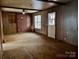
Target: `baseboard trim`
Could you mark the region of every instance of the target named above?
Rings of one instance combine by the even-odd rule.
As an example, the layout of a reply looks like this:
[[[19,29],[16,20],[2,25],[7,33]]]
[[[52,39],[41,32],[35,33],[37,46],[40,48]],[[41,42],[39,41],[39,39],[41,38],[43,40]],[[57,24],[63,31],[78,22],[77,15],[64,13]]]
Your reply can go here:
[[[54,40],[55,40],[68,44],[77,48],[78,48],[78,46],[73,44],[71,44],[63,40],[60,40],[56,38],[49,37],[46,35],[42,33],[37,32],[33,32],[43,36],[47,37],[45,38],[49,40],[49,39],[53,41]]]

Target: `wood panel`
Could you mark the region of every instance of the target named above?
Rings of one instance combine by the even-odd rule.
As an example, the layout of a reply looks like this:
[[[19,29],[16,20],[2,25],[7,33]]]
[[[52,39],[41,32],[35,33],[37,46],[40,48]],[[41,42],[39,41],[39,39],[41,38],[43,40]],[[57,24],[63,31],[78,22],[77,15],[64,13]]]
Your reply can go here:
[[[2,47],[3,49],[2,44],[4,38],[3,35],[3,29],[2,18],[2,13],[0,8],[0,59],[2,59],[3,51]]]
[[[46,9],[52,6],[56,6],[55,5],[54,3],[49,3],[43,2],[36,0],[1,0],[1,5],[3,6],[16,7],[21,8],[32,9],[36,9],[41,10]],[[9,1],[9,2],[8,3],[8,1]],[[47,5],[47,6],[46,7],[46,5]],[[44,7],[43,8],[43,6],[44,6]]]
[[[4,30],[4,34],[12,34],[16,33],[16,13],[8,12],[3,12],[2,16],[3,14],[2,18],[3,16],[3,20]]]
[[[53,12],[56,11],[57,12],[57,16],[56,16],[56,38],[57,40],[61,40],[73,45],[79,45],[77,44],[78,43],[78,30],[77,29],[78,26],[77,26],[77,21],[79,20],[77,19],[77,0],[72,1],[72,2],[64,6],[58,6],[58,7],[54,7],[54,8],[52,7],[52,8],[46,10],[41,12],[35,13],[33,14],[33,16],[38,15],[38,14],[42,15],[43,18],[42,18],[42,23],[45,23],[42,25],[42,29],[39,31],[36,30],[36,32],[44,34],[46,33],[47,36],[47,31],[46,30],[47,30],[47,27],[46,26],[47,26],[47,21],[46,21],[48,19],[47,16],[46,16],[48,12]],[[43,29],[45,29],[43,30]],[[52,29],[51,29],[52,30]],[[45,31],[46,31],[46,32]]]

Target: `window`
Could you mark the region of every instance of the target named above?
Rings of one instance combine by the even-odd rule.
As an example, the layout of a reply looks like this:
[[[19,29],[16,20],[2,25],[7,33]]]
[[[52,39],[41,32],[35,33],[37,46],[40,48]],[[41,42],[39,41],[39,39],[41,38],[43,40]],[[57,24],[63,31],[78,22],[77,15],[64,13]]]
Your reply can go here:
[[[35,28],[40,29],[41,29],[41,15],[37,15],[36,17],[35,15]]]
[[[55,25],[55,20],[56,12],[51,12],[53,13],[48,13],[48,25]]]

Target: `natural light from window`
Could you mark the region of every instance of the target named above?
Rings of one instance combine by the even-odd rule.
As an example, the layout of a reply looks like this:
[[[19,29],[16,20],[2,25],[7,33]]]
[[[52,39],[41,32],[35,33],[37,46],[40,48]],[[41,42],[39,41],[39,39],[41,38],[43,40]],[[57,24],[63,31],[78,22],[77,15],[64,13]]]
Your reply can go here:
[[[48,13],[48,25],[55,25],[55,22],[56,12],[51,12],[53,13]]]
[[[37,29],[41,29],[41,15],[36,15],[35,18],[35,28]]]

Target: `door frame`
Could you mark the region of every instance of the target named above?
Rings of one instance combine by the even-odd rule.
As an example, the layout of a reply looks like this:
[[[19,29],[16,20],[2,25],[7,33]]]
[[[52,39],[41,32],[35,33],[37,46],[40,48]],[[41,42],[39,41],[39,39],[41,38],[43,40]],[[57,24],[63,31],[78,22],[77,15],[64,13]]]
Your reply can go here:
[[[56,12],[55,16],[56,14],[55,19],[55,41],[56,39],[57,27],[56,29],[57,25],[57,11],[50,11],[52,12],[48,12],[47,15],[47,37],[50,38],[52,38],[48,36],[48,20],[49,22],[48,18],[48,14],[51,13]]]

